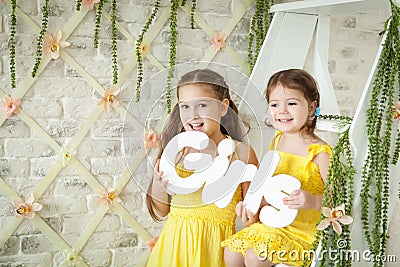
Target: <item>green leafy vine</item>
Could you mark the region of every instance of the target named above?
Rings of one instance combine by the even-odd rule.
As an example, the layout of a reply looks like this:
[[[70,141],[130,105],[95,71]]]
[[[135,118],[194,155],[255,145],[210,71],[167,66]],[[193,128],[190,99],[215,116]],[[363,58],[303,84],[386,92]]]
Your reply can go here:
[[[42,13],[41,30],[37,39],[36,59],[35,64],[34,66],[31,74],[33,78],[35,77],[42,58],[43,42],[44,35],[46,34],[48,24],[49,6],[49,0],[45,0],[42,10],[43,11]]]
[[[154,7],[150,16],[147,21],[143,27],[141,32],[136,42],[136,46],[135,51],[137,59],[137,75],[136,96],[136,101],[140,101],[140,89],[143,79],[143,69],[142,52],[142,48],[144,36],[147,31],[155,18],[159,10],[160,4],[160,0],[157,0],[154,5]]]
[[[190,16],[191,25],[191,29],[195,29],[195,22],[194,17],[197,3],[196,0],[192,0],[192,4]]]
[[[118,82],[118,72],[117,53],[117,36],[116,19],[116,15],[117,5],[116,0],[112,0],[111,17],[112,38],[111,46],[112,50],[112,58],[113,78],[113,84],[117,84]]]
[[[352,204],[354,196],[354,178],[356,171],[353,165],[353,159],[349,137],[349,127],[339,135],[337,143],[333,149],[324,191],[322,205],[324,207],[335,208],[344,203],[346,214],[352,213]],[[327,251],[328,246],[331,250],[344,251],[350,250],[350,231],[348,225],[343,225],[341,235],[339,235],[330,227],[324,230],[317,230],[315,236],[311,251],[315,252],[320,243],[322,251]],[[351,257],[338,257],[333,263],[326,253],[322,253],[321,257],[320,266],[339,266],[346,267],[351,265]],[[327,119],[338,120],[338,124],[343,124],[343,122],[351,123],[351,118],[342,116],[332,115],[321,115],[322,118]],[[303,266],[307,266],[310,259],[306,258],[303,263]],[[321,213],[321,220],[325,218]]]
[[[99,4],[98,4],[95,21],[94,38],[94,47],[97,48],[98,48],[99,31],[100,29],[101,20],[103,9],[104,4],[108,2],[108,0],[100,0]]]
[[[82,0],[76,0],[76,10],[79,11],[80,11],[81,7],[81,4]]]
[[[368,153],[362,170],[361,199],[362,213],[361,218],[365,235],[369,248],[374,256],[374,266],[383,266],[384,262],[382,260],[386,248],[388,221],[389,191],[389,183],[390,177],[389,168],[391,163],[390,158],[391,144],[394,137],[392,135],[392,109],[394,101],[395,83],[396,74],[399,78],[400,62],[400,36],[399,32],[400,20],[400,9],[391,2],[392,16],[386,21],[384,31],[386,35],[381,54],[378,64],[376,77],[373,82],[372,94],[367,116]],[[392,157],[392,163],[397,161],[399,146],[398,140]],[[373,226],[369,223],[371,215],[372,216]],[[371,190],[375,187],[375,193]]]
[[[274,0],[256,0],[256,5],[255,12],[251,20],[249,35],[248,54],[248,62],[250,66],[250,72],[252,71],[256,61],[258,55],[266,35],[271,21],[273,16],[269,12],[270,6],[274,4]]]
[[[174,76],[175,65],[176,59],[176,48],[178,31],[177,30],[177,14],[179,2],[178,0],[172,0],[171,2],[170,15],[170,31],[171,35],[170,39],[169,60],[169,66],[167,80],[166,90],[167,112],[170,113],[171,111],[171,80]]]
[[[11,8],[12,12],[11,14],[10,35],[9,41],[10,53],[10,71],[11,89],[15,89],[16,87],[16,78],[15,57],[15,44],[16,24],[17,23],[16,16],[16,6],[17,8],[16,0],[11,0]]]

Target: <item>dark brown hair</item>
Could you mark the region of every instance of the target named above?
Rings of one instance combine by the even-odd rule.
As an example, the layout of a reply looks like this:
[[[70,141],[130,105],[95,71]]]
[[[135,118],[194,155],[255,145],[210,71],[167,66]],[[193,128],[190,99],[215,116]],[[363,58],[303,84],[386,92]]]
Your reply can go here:
[[[248,125],[240,119],[238,115],[238,111],[237,107],[231,99],[230,90],[223,77],[214,71],[207,69],[197,69],[184,74],[178,82],[177,91],[177,97],[179,100],[179,91],[181,87],[187,84],[197,84],[209,86],[217,99],[221,101],[225,98],[229,100],[229,107],[226,115],[221,118],[220,127],[221,133],[231,136],[233,140],[243,141],[244,137],[248,131]],[[179,107],[177,103],[173,108],[166,124],[161,134],[160,148],[157,159],[161,157],[164,148],[172,138],[184,130],[180,117]],[[152,218],[157,221],[162,220],[156,213],[154,209],[154,201],[151,194],[151,190],[153,179],[151,179],[146,197],[146,204]]]
[[[303,70],[299,69],[286,69],[288,70],[283,70],[276,73],[271,76],[268,83],[266,92],[265,97],[268,103],[270,94],[275,87],[279,85],[291,89],[301,91],[309,104],[315,102],[318,108],[320,104],[320,96],[317,84],[314,78],[307,72]],[[316,124],[317,117],[316,116],[311,120],[307,120],[307,121],[303,128],[309,133],[313,134]]]

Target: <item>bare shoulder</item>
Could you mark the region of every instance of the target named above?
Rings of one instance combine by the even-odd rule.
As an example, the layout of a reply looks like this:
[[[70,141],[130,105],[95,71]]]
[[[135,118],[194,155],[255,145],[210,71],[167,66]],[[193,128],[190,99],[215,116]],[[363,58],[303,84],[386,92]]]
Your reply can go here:
[[[249,164],[253,164],[257,166],[258,164],[258,160],[256,154],[254,150],[249,144],[236,141],[236,150],[239,159]]]
[[[329,144],[322,139],[316,135],[315,134],[311,140],[312,144],[323,145],[328,145],[329,147]]]

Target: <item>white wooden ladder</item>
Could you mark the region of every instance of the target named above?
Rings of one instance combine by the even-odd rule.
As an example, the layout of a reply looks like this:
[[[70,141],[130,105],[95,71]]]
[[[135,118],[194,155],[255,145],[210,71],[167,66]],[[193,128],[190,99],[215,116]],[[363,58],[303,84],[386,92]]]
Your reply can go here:
[[[260,104],[260,94],[264,94],[268,80],[272,74],[282,69],[295,68],[303,69],[308,56],[312,56],[312,74],[318,82],[321,96],[321,114],[339,114],[339,109],[328,69],[328,58],[330,27],[330,16],[388,7],[390,1],[380,0],[308,0],[274,5],[270,8],[274,15],[270,27],[259,54],[248,84],[244,92],[244,100],[250,105],[256,107],[253,111],[258,121],[265,121],[268,106]],[[360,176],[363,162],[367,154],[366,145],[368,141],[365,128],[366,124],[366,112],[369,103],[372,87],[372,83],[381,51],[379,49],[374,63],[357,108],[350,132],[350,138],[355,154],[354,164],[358,172],[354,182],[355,194],[353,213],[355,220],[351,228],[352,248],[362,252],[368,249],[364,243],[362,224],[360,220],[361,207],[357,196],[361,185]],[[273,134],[273,130],[269,128],[264,128],[261,135],[263,140],[251,140],[254,147],[259,147],[261,142],[264,148],[262,154],[266,153],[267,145]],[[331,122],[318,122],[317,129],[329,132],[335,132],[339,130]],[[398,177],[392,180],[398,184],[400,178],[400,174],[395,174],[394,169],[399,169],[399,164],[390,172]],[[353,266],[366,266],[367,262],[353,262]],[[393,208],[389,208],[389,221],[393,212]],[[282,263],[274,266],[287,266]],[[317,266],[318,263],[313,262],[312,266]],[[393,193],[392,198],[398,197]]]

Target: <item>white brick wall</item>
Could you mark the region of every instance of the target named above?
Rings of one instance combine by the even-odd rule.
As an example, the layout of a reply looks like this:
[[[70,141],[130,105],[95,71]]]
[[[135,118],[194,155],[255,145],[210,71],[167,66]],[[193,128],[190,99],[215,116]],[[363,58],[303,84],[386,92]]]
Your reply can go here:
[[[24,97],[22,107],[60,146],[72,138],[86,121],[101,96],[69,65],[60,59],[51,62],[37,79]],[[380,41],[378,34],[389,14],[386,9],[332,18],[329,66],[341,111],[346,115],[353,115]],[[48,146],[41,136],[34,132],[15,115],[0,126],[0,177],[22,197],[34,189],[59,157],[58,152]],[[78,148],[76,155],[88,171],[106,187],[114,187],[126,167],[124,152],[131,158],[141,146],[143,131],[130,126],[124,131],[132,137],[126,147],[122,147],[121,135],[124,129],[124,116],[113,110],[108,114],[102,114],[90,130]],[[74,243],[93,216],[96,209],[97,195],[71,166],[66,166],[38,201],[45,206],[38,214],[59,234],[70,244]],[[111,211],[103,220],[80,254],[90,266],[135,266],[146,250],[143,240],[118,216]],[[67,40],[73,44],[65,50],[102,86],[111,84],[112,78],[110,39],[110,22],[103,16],[98,50],[93,47],[94,14],[92,10]],[[58,252],[54,245],[28,221],[24,222],[0,250],[0,266],[58,266],[63,260],[62,252]],[[158,234],[162,225],[154,223],[147,214],[142,188],[152,173],[151,164],[142,163],[134,175],[140,178],[140,186],[131,180],[121,193],[122,204],[152,234]],[[180,28],[177,56],[177,63],[201,59],[210,45],[208,36],[197,27],[191,31],[189,15],[179,11],[178,24]],[[28,26],[18,16],[16,53],[16,64],[18,84],[29,75],[35,62],[36,36]],[[118,22],[136,38],[151,12],[153,1],[118,0]],[[220,31],[230,19],[239,1],[220,0],[212,1],[198,0],[199,15],[216,31]],[[8,41],[9,33],[10,9],[4,3],[0,7],[0,88],[10,94]],[[141,103],[134,103],[132,114],[144,123],[148,111],[163,90],[163,80],[147,84],[143,93]],[[53,33],[64,25],[74,13],[75,2],[50,1],[49,33]],[[248,12],[226,42],[246,60],[247,36],[251,12]],[[164,27],[150,48],[153,55],[167,67],[168,61],[168,27]],[[120,34],[118,42],[120,71],[126,66],[127,60],[134,52],[134,45]],[[42,0],[20,0],[17,4],[36,21],[40,22]],[[13,217],[11,202],[0,193],[0,233]],[[134,95],[136,72],[132,71],[124,85],[119,98],[125,107]],[[221,51],[213,60],[237,67],[237,63]],[[144,63],[145,79],[159,71],[146,59]],[[237,84],[238,76],[227,73],[228,83]],[[166,6],[170,1],[164,0],[161,6]],[[108,3],[105,10],[109,10]]]

